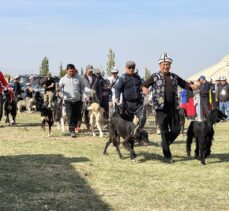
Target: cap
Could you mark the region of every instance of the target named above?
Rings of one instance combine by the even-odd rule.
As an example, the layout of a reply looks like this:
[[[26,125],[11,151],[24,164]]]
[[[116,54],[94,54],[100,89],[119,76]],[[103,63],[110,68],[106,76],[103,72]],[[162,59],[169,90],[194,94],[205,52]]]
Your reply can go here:
[[[118,73],[119,71],[117,67],[114,67],[111,71],[111,73]]]
[[[86,70],[90,70],[93,71],[93,66],[89,64],[89,65],[86,66]]]
[[[205,76],[203,75],[201,75],[198,80],[202,79],[205,80]]]
[[[26,86],[31,86],[31,83],[26,83]]]
[[[222,81],[226,81],[228,79],[224,76],[220,76],[219,80]]]
[[[126,62],[126,66],[128,67],[133,66],[135,67],[136,65],[137,64],[133,61],[130,60]]]

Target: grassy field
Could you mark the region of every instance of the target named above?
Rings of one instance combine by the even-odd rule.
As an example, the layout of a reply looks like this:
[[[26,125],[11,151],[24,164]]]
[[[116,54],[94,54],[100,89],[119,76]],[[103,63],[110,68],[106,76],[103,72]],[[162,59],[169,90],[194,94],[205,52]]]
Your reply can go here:
[[[229,204],[229,131],[228,123],[221,123],[215,126],[215,139],[212,149],[212,155],[207,160],[207,166],[202,166],[199,161],[192,159],[187,159],[185,153],[185,137],[179,136],[176,141],[171,147],[175,163],[169,164],[163,162],[162,150],[156,143],[160,140],[160,136],[150,134],[151,145],[147,147],[135,147],[139,162],[135,163],[130,161],[128,152],[121,146],[121,150],[125,158],[123,161],[119,159],[113,146],[108,149],[109,155],[103,157],[102,152],[107,138],[92,137],[85,133],[80,134],[74,139],[67,135],[61,135],[54,125],[52,138],[44,137],[39,124],[40,119],[39,114],[22,114],[18,115],[17,119],[18,125],[0,128],[0,210],[108,210],[128,210],[132,211],[163,210],[228,210]],[[150,121],[147,126],[151,131],[154,125]]]

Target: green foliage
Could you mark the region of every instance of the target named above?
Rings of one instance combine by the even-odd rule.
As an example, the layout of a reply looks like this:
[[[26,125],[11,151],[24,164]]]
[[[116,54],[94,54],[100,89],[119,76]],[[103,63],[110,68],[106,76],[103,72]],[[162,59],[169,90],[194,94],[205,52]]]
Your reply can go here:
[[[107,66],[106,70],[109,77],[111,74],[111,70],[114,68],[115,64],[115,53],[111,50],[113,49],[109,49],[108,57]]]
[[[80,75],[82,76],[84,73],[83,67],[81,67]]]
[[[63,66],[61,62],[59,69],[59,77],[63,77],[66,73],[66,69],[63,69]]]
[[[144,80],[146,80],[150,77],[151,73],[149,69],[146,67],[145,69]]]
[[[40,75],[42,76],[46,76],[49,71],[49,61],[47,57],[44,57],[44,58],[41,63],[40,70]]]

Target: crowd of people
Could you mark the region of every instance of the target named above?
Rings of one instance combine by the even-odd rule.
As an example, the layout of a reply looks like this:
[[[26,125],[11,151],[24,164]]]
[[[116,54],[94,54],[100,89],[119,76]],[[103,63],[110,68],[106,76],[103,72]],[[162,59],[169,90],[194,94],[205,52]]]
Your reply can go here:
[[[109,120],[112,116],[112,111],[116,104],[123,108],[125,114],[123,118],[129,121],[133,121],[135,115],[138,119],[137,128],[143,128],[146,122],[146,113],[144,101],[144,96],[151,94],[151,104],[156,113],[156,120],[161,132],[163,155],[168,162],[172,162],[172,156],[169,145],[173,143],[180,132],[180,125],[178,109],[184,107],[187,117],[191,118],[195,118],[200,121],[206,119],[211,109],[218,108],[229,115],[229,86],[225,77],[221,76],[215,83],[206,80],[205,76],[201,76],[194,82],[187,82],[177,75],[170,72],[171,65],[173,61],[169,55],[164,52],[158,60],[160,70],[149,77],[145,81],[141,78],[136,70],[136,63],[133,61],[127,61],[125,67],[125,73],[119,76],[119,71],[115,66],[111,72],[111,76],[106,79],[103,78],[100,71],[94,69],[93,65],[86,65],[85,72],[81,77],[73,64],[68,64],[66,68],[66,74],[59,80],[58,87],[52,78],[51,73],[48,73],[46,78],[42,85],[45,91],[44,96],[44,102],[48,107],[52,107],[52,101],[54,94],[61,93],[66,109],[69,131],[72,137],[76,137],[76,132],[80,132],[81,124],[84,115],[84,121],[88,130],[90,129],[89,118],[89,112],[87,108],[90,104],[95,102],[101,105],[104,110],[104,118],[109,125]],[[12,90],[7,82],[4,78],[2,72],[0,72],[0,121],[2,117],[2,88],[3,86],[17,97],[21,91],[19,78],[16,78],[15,83],[14,90]],[[34,91],[31,87],[31,83],[26,83],[26,100],[31,99]],[[178,90],[180,86],[182,90]],[[34,79],[30,78],[31,82]]]
[[[183,89],[180,92],[180,107],[185,109],[187,117],[191,119],[195,119],[199,121],[201,121],[205,119],[212,109],[218,108],[220,110],[228,116],[229,116],[229,91],[229,86],[227,82],[227,78],[225,76],[221,76],[213,82],[212,79],[206,80],[206,76],[202,75],[194,82],[190,82],[190,83],[194,83],[196,86],[196,90],[192,91],[190,91]],[[227,120],[229,120],[229,117],[228,118]]]

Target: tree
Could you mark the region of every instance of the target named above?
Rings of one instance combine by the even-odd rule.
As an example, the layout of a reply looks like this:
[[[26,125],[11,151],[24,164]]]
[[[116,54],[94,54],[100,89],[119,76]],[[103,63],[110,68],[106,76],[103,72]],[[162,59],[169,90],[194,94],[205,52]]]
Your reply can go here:
[[[115,53],[111,50],[113,49],[109,49],[108,58],[107,64],[107,68],[106,68],[108,76],[112,75],[111,74],[111,70],[114,68],[115,64]]]
[[[43,57],[45,58],[43,59],[40,67],[40,75],[42,76],[46,76],[49,71],[49,61],[47,57]]]
[[[150,70],[146,67],[145,69],[145,73],[144,78],[145,80],[149,78],[151,74]]]
[[[59,68],[59,77],[63,77],[66,73],[66,69],[63,69],[62,61]]]
[[[83,67],[81,67],[81,70],[80,75],[82,76],[84,73]]]

